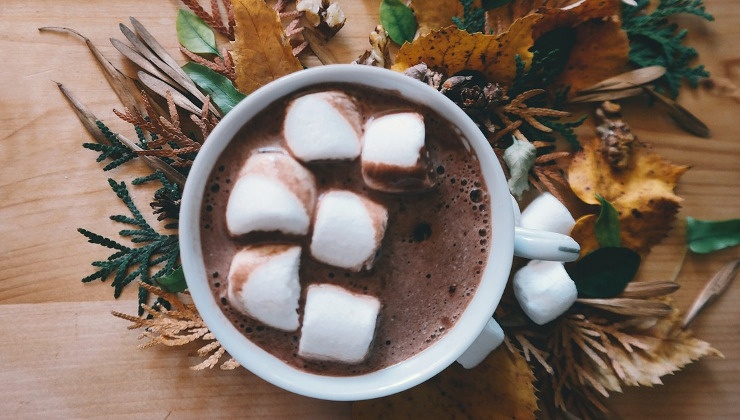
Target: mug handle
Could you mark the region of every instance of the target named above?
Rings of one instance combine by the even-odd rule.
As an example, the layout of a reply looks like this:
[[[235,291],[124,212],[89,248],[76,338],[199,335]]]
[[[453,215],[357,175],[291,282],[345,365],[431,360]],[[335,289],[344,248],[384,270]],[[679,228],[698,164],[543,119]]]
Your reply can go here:
[[[524,228],[515,226],[514,255],[530,259],[566,262],[574,261],[580,256],[580,245],[569,236],[558,233]],[[494,318],[490,318],[481,332],[471,345],[457,360],[464,368],[469,369],[474,367],[484,360],[486,356],[504,341],[504,332]]]
[[[514,251],[514,255],[535,260],[543,260],[563,262],[570,262],[578,259],[580,252],[580,247],[578,243],[569,236],[559,233],[536,230],[515,226]]]

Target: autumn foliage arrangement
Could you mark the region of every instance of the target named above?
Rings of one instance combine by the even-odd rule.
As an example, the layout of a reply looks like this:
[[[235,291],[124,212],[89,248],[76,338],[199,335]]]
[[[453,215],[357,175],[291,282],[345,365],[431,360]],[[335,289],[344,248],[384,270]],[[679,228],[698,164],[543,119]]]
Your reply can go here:
[[[412,416],[420,410],[434,409],[443,416],[461,411],[471,417],[533,418],[539,410],[552,418],[569,413],[587,418],[606,411],[605,398],[625,387],[660,384],[661,378],[704,356],[720,354],[707,343],[691,335],[668,296],[679,287],[673,282],[632,281],[642,259],[671,229],[682,199],[672,191],[688,167],[671,163],[652,151],[645,140],[637,138],[620,115],[620,98],[635,97],[668,113],[680,127],[698,136],[709,136],[709,129],[674,101],[682,85],[695,86],[708,72],[693,64],[697,52],[682,43],[685,33],[669,19],[684,12],[712,20],[700,0],[621,1],[569,0],[504,1],[441,0],[381,1],[378,26],[369,36],[369,45],[354,63],[389,68],[428,83],[453,100],[477,123],[504,167],[512,194],[524,202],[537,191],[553,193],[577,218],[571,235],[581,245],[583,258],[567,267],[578,287],[579,300],[555,321],[539,326],[527,318],[508,289],[494,316],[506,331],[506,343],[470,372],[454,366],[414,389],[383,399],[356,403],[356,417],[374,418],[374,414],[394,412]],[[131,321],[131,329],[143,329],[144,347],[160,344],[174,347],[200,340],[198,355],[205,359],[193,368],[237,367],[206,327],[189,299],[178,259],[177,228],[180,195],[192,161],[214,126],[245,96],[278,77],[316,65],[335,63],[329,47],[333,36],[352,21],[333,0],[265,2],[261,0],[212,0],[208,9],[195,0],[185,0],[175,22],[182,55],[175,60],[136,18],[120,28],[125,40],[111,40],[115,48],[139,68],[136,79],[122,75],[85,37],[67,28],[42,28],[76,34],[83,39],[101,64],[125,108],[115,113],[134,127],[135,140],[113,132],[63,86],[59,86],[97,142],[85,144],[109,170],[133,159],[143,159],[155,172],[133,180],[131,184],[160,183],[150,204],[163,226],[152,227],[141,214],[124,182],[108,181],[131,214],[110,217],[126,227],[115,240],[82,228],[78,230],[90,241],[112,250],[110,258],[92,263],[96,271],[82,281],[111,280],[117,297],[129,283],[139,283],[139,315],[113,314]],[[693,220],[686,237],[703,252],[738,244],[738,221],[726,221],[720,226]],[[590,134],[581,124],[593,117],[596,130]]]

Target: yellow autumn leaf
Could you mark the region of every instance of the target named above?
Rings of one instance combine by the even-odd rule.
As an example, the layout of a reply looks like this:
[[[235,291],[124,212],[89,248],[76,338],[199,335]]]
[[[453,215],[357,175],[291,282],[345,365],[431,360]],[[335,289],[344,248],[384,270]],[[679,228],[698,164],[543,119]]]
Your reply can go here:
[[[582,142],[583,149],[575,155],[569,167],[567,177],[572,190],[583,202],[590,204],[600,204],[595,195],[600,195],[612,204],[619,214],[622,241],[622,245],[641,253],[646,252],[669,232],[682,199],[673,191],[682,174],[688,170],[687,166],[673,164],[650,150],[647,145],[636,142],[632,152],[631,164],[626,168],[621,170],[612,168],[602,152],[602,142],[598,137]]]
[[[354,420],[388,418],[429,418],[431,412],[434,418],[487,418],[534,419],[537,408],[537,401],[533,384],[534,376],[529,365],[522,355],[510,352],[505,346],[501,346],[477,367],[468,370],[456,363],[435,377],[407,391],[380,399],[355,402],[352,408],[352,416]]]
[[[462,16],[463,12],[462,3],[458,0],[413,0],[411,5],[418,23],[418,35],[423,36],[428,34],[433,30],[440,29],[448,26],[452,24],[452,17],[458,16]]]
[[[403,45],[398,52],[393,69],[397,71],[403,71],[410,67],[423,62],[428,66],[449,75],[465,70],[480,71],[489,80],[505,83],[511,83],[516,75],[515,58],[517,53],[526,64],[531,60],[532,52],[528,50],[533,46],[532,27],[543,17],[540,15],[531,15],[516,21],[506,33],[497,36],[478,33],[470,34],[453,26],[446,27],[419,38],[412,43]]]
[[[235,61],[236,85],[241,92],[248,94],[260,87],[280,77],[302,69],[300,62],[293,54],[292,50],[284,31],[277,12],[262,0],[234,0],[233,4],[236,24],[233,51]]]
[[[580,258],[599,248],[599,244],[596,238],[594,229],[597,218],[597,214],[588,214],[577,219],[569,235],[580,245]]]

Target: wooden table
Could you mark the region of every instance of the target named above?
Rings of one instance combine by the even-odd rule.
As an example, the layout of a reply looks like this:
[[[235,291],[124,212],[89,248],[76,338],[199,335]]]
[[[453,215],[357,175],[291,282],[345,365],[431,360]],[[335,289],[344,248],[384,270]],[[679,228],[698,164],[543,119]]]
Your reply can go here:
[[[0,357],[0,417],[204,417],[231,416],[348,418],[351,406],[347,403],[325,402],[292,395],[268,384],[244,370],[195,372],[188,369],[197,360],[187,356],[190,349],[155,348],[137,351],[137,333],[126,331],[127,322],[110,316],[110,310],[136,313],[134,288],[115,301],[108,283],[81,284],[80,279],[91,273],[90,261],[107,257],[106,249],[89,244],[75,229],[81,226],[111,236],[120,228],[106,218],[125,210],[109,188],[105,177],[128,181],[146,171],[135,164],[103,174],[94,154],[79,146],[90,139],[53,82],[62,82],[116,131],[129,129],[111,111],[120,106],[86,47],[72,36],[37,31],[42,26],[67,26],[87,35],[115,65],[123,62],[107,38],[121,38],[117,25],[132,15],[140,19],[169,50],[176,54],[175,14],[178,6],[174,1],[1,0],[0,5],[0,49],[3,58],[0,89]],[[686,215],[709,220],[740,217],[740,143],[738,139],[738,102],[702,91],[686,91],[681,96],[681,104],[694,111],[713,131],[712,139],[695,138],[679,130],[661,113],[639,109],[628,110],[627,119],[641,139],[651,142],[659,153],[674,162],[693,167],[678,184],[677,193],[685,198],[677,226],[663,243],[654,249],[641,269],[641,279],[665,280],[674,278],[683,258],[683,225]],[[740,408],[735,399],[740,391],[740,311],[740,287],[736,284],[693,323],[694,333],[724,353],[725,359],[707,358],[666,379],[664,386],[630,390],[609,400],[615,412],[626,418],[739,418]],[[681,22],[690,28],[689,43],[701,52],[701,60],[714,75],[734,77],[735,84],[740,82],[740,69],[726,75],[722,62],[740,56],[740,10],[734,0],[705,0],[716,21],[710,24],[688,17]],[[367,35],[377,22],[378,1],[341,1],[350,21],[330,46],[337,57],[348,63],[365,49]],[[682,288],[674,295],[679,308],[685,310],[711,274],[740,253],[737,247],[705,256],[687,255],[677,279]],[[136,197],[145,199],[151,190],[132,188]]]

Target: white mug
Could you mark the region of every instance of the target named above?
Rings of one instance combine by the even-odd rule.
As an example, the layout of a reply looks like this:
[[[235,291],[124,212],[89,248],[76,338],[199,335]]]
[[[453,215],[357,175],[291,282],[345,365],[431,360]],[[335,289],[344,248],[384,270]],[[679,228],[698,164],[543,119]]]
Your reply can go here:
[[[179,222],[180,247],[182,263],[189,290],[200,314],[210,330],[232,357],[250,371],[271,383],[294,393],[316,398],[341,401],[358,400],[382,397],[408,389],[434,376],[458,359],[467,367],[475,365],[492,350],[493,315],[505,288],[514,254],[534,259],[569,261],[578,257],[578,245],[569,236],[526,230],[515,227],[512,201],[504,174],[488,142],[479,129],[459,107],[434,88],[400,73],[380,68],[358,65],[330,65],[300,71],[281,78],[253,92],[220,121],[201,149],[191,169],[184,189]],[[244,124],[276,99],[307,87],[328,82],[350,83],[376,89],[394,91],[407,100],[427,106],[456,126],[472,152],[476,154],[489,192],[489,203],[493,236],[480,283],[468,306],[454,325],[437,341],[419,353],[399,363],[380,370],[354,376],[324,376],[304,371],[285,363],[247,339],[223,313],[210,288],[201,250],[200,228],[201,210],[208,177],[222,152]]]

